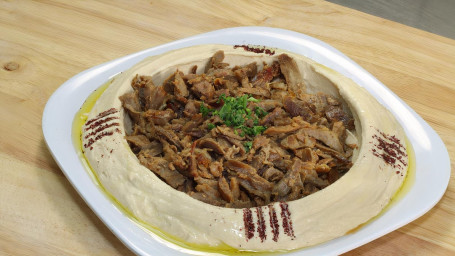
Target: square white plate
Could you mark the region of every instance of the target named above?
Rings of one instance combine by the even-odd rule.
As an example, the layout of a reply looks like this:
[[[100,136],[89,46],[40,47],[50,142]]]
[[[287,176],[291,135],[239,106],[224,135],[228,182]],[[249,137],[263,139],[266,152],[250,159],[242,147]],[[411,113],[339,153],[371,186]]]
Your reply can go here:
[[[106,196],[93,181],[91,177],[80,161],[72,141],[72,123],[75,115],[88,96],[96,89],[114,75],[125,70],[146,57],[189,46],[202,44],[259,45],[284,49],[308,57],[345,75],[364,87],[385,106],[392,111],[404,128],[415,152],[416,163],[415,178],[409,191],[396,203],[391,206],[388,210],[373,221],[364,226],[356,232],[319,245],[290,252],[289,255],[334,255],[343,253],[369,242],[394,230],[418,218],[431,209],[440,199],[446,190],[450,176],[450,162],[448,153],[442,141],[433,129],[407,105],[384,85],[356,63],[329,45],[309,36],[286,30],[263,27],[241,27],[219,30],[176,41],[126,56],[91,68],[73,77],[56,90],[47,103],[43,115],[42,124],[45,140],[54,158],[76,190],[96,214],[123,243],[136,253],[142,255],[160,255],[201,254],[203,253],[181,248],[165,241],[137,224],[126,216]]]

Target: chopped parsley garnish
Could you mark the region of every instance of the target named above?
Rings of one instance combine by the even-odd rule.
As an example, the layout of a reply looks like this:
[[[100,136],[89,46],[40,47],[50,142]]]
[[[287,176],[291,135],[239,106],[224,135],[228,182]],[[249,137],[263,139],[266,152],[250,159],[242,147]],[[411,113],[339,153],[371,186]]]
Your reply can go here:
[[[264,126],[255,126],[251,127],[242,127],[242,131],[246,134],[251,135],[255,135],[253,136],[260,134],[264,131],[265,131],[266,127]]]
[[[256,115],[260,118],[262,118],[268,114],[269,113],[262,108],[260,107],[255,107],[255,111],[254,109]]]
[[[252,149],[252,141],[248,141],[243,144],[245,148],[245,149],[247,152],[250,151],[251,147]]]
[[[219,102],[223,101],[223,106],[217,110],[208,108],[203,102],[200,106],[200,111],[204,117],[210,114],[213,116],[218,115],[224,124],[230,127],[233,127],[235,132],[240,129],[239,135],[243,137],[244,135],[255,136],[261,133],[266,130],[266,126],[259,125],[259,119],[267,115],[266,111],[260,107],[255,107],[254,111],[251,111],[251,109],[247,108],[248,102],[259,102],[259,100],[249,95],[245,95],[238,97],[225,96],[224,94],[219,97]],[[252,120],[253,126],[247,126],[246,123],[247,120]],[[215,127],[215,124],[209,124],[207,128],[212,129]]]
[[[207,107],[206,107],[204,103],[201,103],[200,107],[200,111],[203,117],[207,116],[208,114],[211,110]]]

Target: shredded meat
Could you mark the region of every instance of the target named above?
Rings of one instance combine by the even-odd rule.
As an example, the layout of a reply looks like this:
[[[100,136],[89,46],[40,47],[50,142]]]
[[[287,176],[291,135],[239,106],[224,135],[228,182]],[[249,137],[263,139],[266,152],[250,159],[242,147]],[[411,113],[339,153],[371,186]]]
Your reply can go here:
[[[292,58],[285,54],[281,54],[283,55],[278,56],[278,59],[281,71],[286,81],[288,89],[292,94],[297,95],[298,99],[300,96],[305,90],[305,86],[303,80],[303,76],[298,68],[296,63],[295,62]]]
[[[151,157],[147,155],[139,153],[138,157],[141,164],[148,168],[156,174],[172,187],[178,189],[183,185],[185,181],[185,177],[176,170],[169,167],[169,163],[163,158],[159,157]]]
[[[229,67],[229,63],[224,63],[224,51],[217,51],[209,61],[206,67],[200,67],[204,74],[197,74],[198,67],[194,66],[187,75],[176,69],[161,85],[154,84],[152,77],[138,74],[131,82],[132,91],[119,97],[132,122],[132,129],[125,138],[133,153],[137,155],[138,161],[170,186],[196,199],[216,206],[238,208],[263,206],[272,202],[297,200],[327,187],[346,173],[351,166],[352,145],[345,145],[346,130],[354,130],[354,121],[351,115],[343,109],[341,101],[329,95],[306,93],[303,75],[294,60],[284,53],[269,64],[265,63],[261,70],[255,61],[243,66]],[[257,113],[258,120],[244,117],[246,127],[264,127],[258,132],[245,134],[241,128],[228,125],[221,116],[213,114],[223,108],[225,96],[238,97],[245,95],[250,99],[246,106],[248,113]]]

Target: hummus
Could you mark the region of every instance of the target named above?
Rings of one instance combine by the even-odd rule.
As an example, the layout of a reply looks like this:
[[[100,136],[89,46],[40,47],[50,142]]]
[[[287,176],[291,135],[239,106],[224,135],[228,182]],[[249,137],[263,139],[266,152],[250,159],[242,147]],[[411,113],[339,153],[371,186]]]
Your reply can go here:
[[[140,163],[124,138],[132,123],[122,107],[119,97],[132,90],[130,81],[138,74],[150,75],[157,86],[176,70],[187,72],[195,65],[203,68],[217,50],[224,50],[225,61],[232,66],[249,64],[253,61],[270,63],[283,51],[275,49],[275,56],[269,52],[257,53],[224,45],[202,45],[177,50],[148,58],[118,76],[96,102],[82,128],[82,149],[88,161],[103,187],[125,208],[138,219],[190,244],[215,247],[226,245],[240,250],[261,251],[291,250],[321,243],[343,235],[379,214],[390,201],[405,179],[408,167],[405,133],[393,115],[365,90],[346,77],[305,57],[287,52],[295,61],[304,79],[306,90],[310,93],[322,92],[342,100],[354,117],[356,130],[348,135],[348,140],[357,145],[352,157],[353,166],[345,175],[325,189],[298,200],[287,202],[277,202],[261,207],[234,209],[214,206],[197,200],[182,192],[173,189]]]

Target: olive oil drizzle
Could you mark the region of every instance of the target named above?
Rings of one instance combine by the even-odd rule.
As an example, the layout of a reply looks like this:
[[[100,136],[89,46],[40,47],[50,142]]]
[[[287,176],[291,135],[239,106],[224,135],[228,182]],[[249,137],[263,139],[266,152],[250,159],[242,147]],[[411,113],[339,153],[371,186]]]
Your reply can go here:
[[[382,209],[380,213],[366,222],[347,232],[346,234],[351,234],[356,232],[366,225],[372,222],[377,219],[404,198],[407,193],[411,190],[415,182],[416,171],[415,160],[415,156],[414,151],[410,142],[406,137],[405,142],[407,146],[406,152],[408,156],[408,163],[406,175],[403,182],[401,186],[391,198],[388,204]]]
[[[115,78],[108,81],[95,90],[86,100],[76,114],[73,121],[72,128],[73,145],[74,145],[79,158],[84,167],[94,183],[100,190],[123,214],[136,223],[139,227],[153,236],[157,236],[162,240],[169,242],[182,248],[197,251],[211,253],[218,253],[226,255],[275,255],[280,253],[280,251],[272,252],[264,252],[242,251],[224,244],[217,246],[209,246],[198,244],[189,243],[172,235],[169,234],[138,219],[106,190],[101,183],[96,173],[93,169],[83,153],[82,136],[82,128],[88,118],[90,112],[98,99],[113,81]]]
[[[89,114],[97,100],[113,81],[116,78],[113,78],[95,90],[85,101],[75,116],[72,127],[73,144],[82,164],[93,181],[103,194],[121,210],[123,214],[133,221],[145,231],[157,236],[163,240],[183,248],[196,251],[211,253],[218,253],[226,255],[276,255],[284,251],[264,252],[242,251],[224,244],[215,247],[189,243],[148,224],[138,219],[109,193],[102,185],[83,153],[82,140],[82,127],[87,120]],[[347,234],[354,233],[364,226],[378,218],[391,207],[400,201],[411,189],[415,181],[415,158],[411,143],[406,139],[407,148],[407,152],[409,159],[407,174],[403,183],[400,188],[391,199],[389,203],[379,214],[363,224],[347,232]],[[285,251],[288,252],[298,251],[297,250]]]

